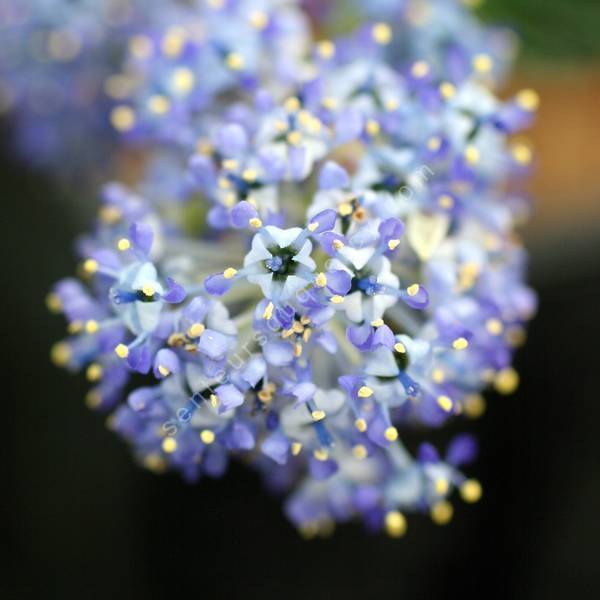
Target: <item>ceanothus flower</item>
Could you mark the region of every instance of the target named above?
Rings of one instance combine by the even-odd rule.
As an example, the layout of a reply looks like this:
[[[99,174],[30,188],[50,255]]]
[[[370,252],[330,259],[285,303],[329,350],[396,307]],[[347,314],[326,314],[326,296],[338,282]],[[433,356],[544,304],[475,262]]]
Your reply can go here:
[[[485,407],[481,393],[490,383],[503,394],[515,390],[519,379],[511,364],[515,349],[524,341],[524,325],[535,311],[535,295],[525,284],[526,256],[513,231],[529,210],[516,182],[506,193],[509,178],[521,179],[531,161],[531,150],[510,136],[530,123],[537,103],[536,93],[526,89],[504,102],[495,97],[492,86],[504,75],[506,54],[458,3],[406,1],[396,13],[385,0],[359,7],[373,19],[342,38],[311,43],[304,16],[292,0],[221,0],[197,6],[168,6],[160,18],[135,31],[111,89],[117,101],[111,116],[126,145],[137,144],[152,154],[138,182],[128,187],[115,183],[104,187],[98,223],[79,244],[84,284],[72,278],[58,283],[48,298],[49,307],[66,314],[69,337],[52,350],[54,360],[72,370],[84,370],[95,386],[87,400],[90,406],[112,412],[108,424],[130,444],[139,463],[156,472],[174,468],[189,482],[223,475],[232,457],[261,473],[269,489],[286,496],[285,513],[305,536],[329,533],[335,524],[359,519],[368,529],[399,537],[407,530],[407,512],[426,513],[439,525],[451,520],[453,493],[472,503],[481,497],[481,485],[461,472],[476,458],[476,444],[469,436],[457,435],[442,453],[424,440],[413,457],[403,443],[406,430],[416,425],[420,434],[454,419],[478,417]]]

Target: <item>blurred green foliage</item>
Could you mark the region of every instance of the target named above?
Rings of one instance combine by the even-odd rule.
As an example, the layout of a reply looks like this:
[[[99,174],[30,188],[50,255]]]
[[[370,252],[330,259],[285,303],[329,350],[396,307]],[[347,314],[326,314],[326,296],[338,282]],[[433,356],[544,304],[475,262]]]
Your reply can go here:
[[[486,21],[507,25],[515,29],[522,41],[521,58],[525,61],[553,61],[558,59],[569,61],[590,61],[600,58],[600,0],[485,0],[477,11]]]

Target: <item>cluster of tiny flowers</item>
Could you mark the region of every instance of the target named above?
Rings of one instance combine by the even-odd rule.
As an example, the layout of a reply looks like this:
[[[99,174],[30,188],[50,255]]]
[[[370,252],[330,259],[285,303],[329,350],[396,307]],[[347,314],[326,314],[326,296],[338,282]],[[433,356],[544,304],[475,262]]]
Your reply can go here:
[[[91,234],[79,242],[80,278],[57,282],[48,297],[49,308],[66,316],[69,336],[52,348],[53,360],[73,371],[83,370],[94,385],[87,398],[89,406],[109,413],[108,425],[129,443],[138,462],[153,471],[177,470],[189,482],[223,475],[230,459],[239,459],[259,472],[268,488],[285,496],[285,515],[307,536],[329,533],[336,523],[359,519],[369,529],[399,537],[406,531],[406,512],[425,513],[440,525],[452,519],[452,496],[457,492],[467,503],[479,500],[482,486],[462,472],[476,457],[476,444],[470,435],[458,435],[441,451],[425,441],[409,452],[401,440],[407,431],[439,428],[451,419],[478,416],[484,411],[483,389],[492,384],[500,393],[511,393],[519,382],[510,360],[524,338],[524,324],[535,312],[535,296],[524,282],[526,257],[513,229],[527,216],[529,204],[517,185],[532,159],[531,149],[517,134],[531,122],[538,102],[536,93],[527,89],[502,102],[492,91],[507,65],[470,19],[467,35],[442,15],[468,13],[453,2],[418,2],[431,18],[419,18],[411,1],[399,21],[372,21],[340,39],[311,42],[306,15],[289,0],[216,0],[181,9],[131,36],[123,63],[111,80],[118,97],[110,117],[124,144],[138,144],[150,151],[142,178],[133,189],[114,182],[104,187],[97,222]],[[407,36],[411,49],[395,49],[408,23],[425,37]]]

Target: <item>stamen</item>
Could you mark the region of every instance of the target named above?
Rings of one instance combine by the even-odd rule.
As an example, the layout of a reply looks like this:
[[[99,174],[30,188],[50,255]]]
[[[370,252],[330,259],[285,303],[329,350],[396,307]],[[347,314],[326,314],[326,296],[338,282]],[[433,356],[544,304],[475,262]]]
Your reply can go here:
[[[206,445],[209,445],[213,443],[215,439],[215,435],[213,431],[206,429],[205,429],[200,432],[200,438],[202,442]]]
[[[188,329],[187,334],[189,338],[196,338],[203,334],[205,330],[206,329],[204,324],[200,323],[193,323]]]
[[[455,339],[452,344],[453,348],[457,350],[463,350],[467,348],[469,344],[468,340],[467,339],[463,337],[458,337],[460,338]]]
[[[385,430],[384,435],[387,440],[391,442],[397,441],[398,437],[398,432],[396,428],[392,426],[390,426]]]
[[[273,303],[269,302],[265,308],[264,312],[263,313],[263,319],[267,320],[271,319],[273,313],[274,307]]]
[[[169,454],[175,452],[177,448],[177,441],[172,437],[167,437],[163,440],[162,444],[162,448],[165,453]]]
[[[119,358],[124,359],[128,357],[129,353],[129,349],[125,344],[119,343],[115,348],[115,352]]]
[[[445,395],[442,395],[437,398],[437,403],[442,409],[443,410],[448,413],[452,410],[453,406],[453,402],[452,401],[449,397]]]
[[[365,432],[367,429],[367,424],[366,420],[362,418],[358,418],[355,422],[355,426],[357,430],[361,432]]]
[[[361,398],[368,398],[373,395],[373,391],[370,387],[366,386],[362,386],[358,391],[358,396]]]
[[[131,245],[130,241],[126,238],[123,238],[119,240],[117,244],[118,250],[123,252],[129,249],[130,249]]]
[[[385,519],[384,523],[386,532],[389,536],[394,537],[400,537],[404,535],[406,531],[407,527],[406,520],[404,516],[400,512],[396,511],[390,511],[385,515]]]

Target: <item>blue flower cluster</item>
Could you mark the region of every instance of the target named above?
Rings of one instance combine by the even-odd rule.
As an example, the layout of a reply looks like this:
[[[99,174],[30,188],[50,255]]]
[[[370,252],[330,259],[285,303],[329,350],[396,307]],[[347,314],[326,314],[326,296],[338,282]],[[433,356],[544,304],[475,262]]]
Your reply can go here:
[[[532,121],[539,98],[531,89],[501,101],[493,91],[507,67],[508,44],[498,44],[474,23],[462,1],[401,2],[405,10],[386,13],[387,2],[370,3],[367,23],[338,39],[313,41],[306,15],[293,0],[212,0],[192,5],[167,4],[158,19],[136,24],[118,70],[108,78],[113,99],[109,119],[125,145],[141,146],[147,154],[141,179],[132,189],[116,182],[104,186],[97,222],[91,234],[79,242],[80,278],[57,282],[48,298],[49,308],[66,315],[69,336],[51,350],[54,361],[74,371],[84,370],[93,387],[86,400],[91,407],[110,413],[108,425],[129,442],[138,461],[152,471],[178,470],[187,481],[223,475],[230,460],[237,457],[260,472],[268,487],[286,496],[286,516],[307,536],[328,533],[336,523],[354,519],[396,537],[406,532],[405,512],[427,513],[439,524],[450,521],[455,490],[468,503],[479,499],[482,486],[461,471],[475,458],[476,444],[468,434],[455,436],[442,453],[425,441],[410,453],[401,441],[412,428],[438,428],[454,417],[478,417],[486,407],[480,392],[489,385],[509,394],[519,382],[510,361],[537,303],[524,281],[526,257],[514,229],[528,214],[529,204],[517,185],[533,160],[531,149],[517,134]],[[419,35],[399,36],[418,27]]]

